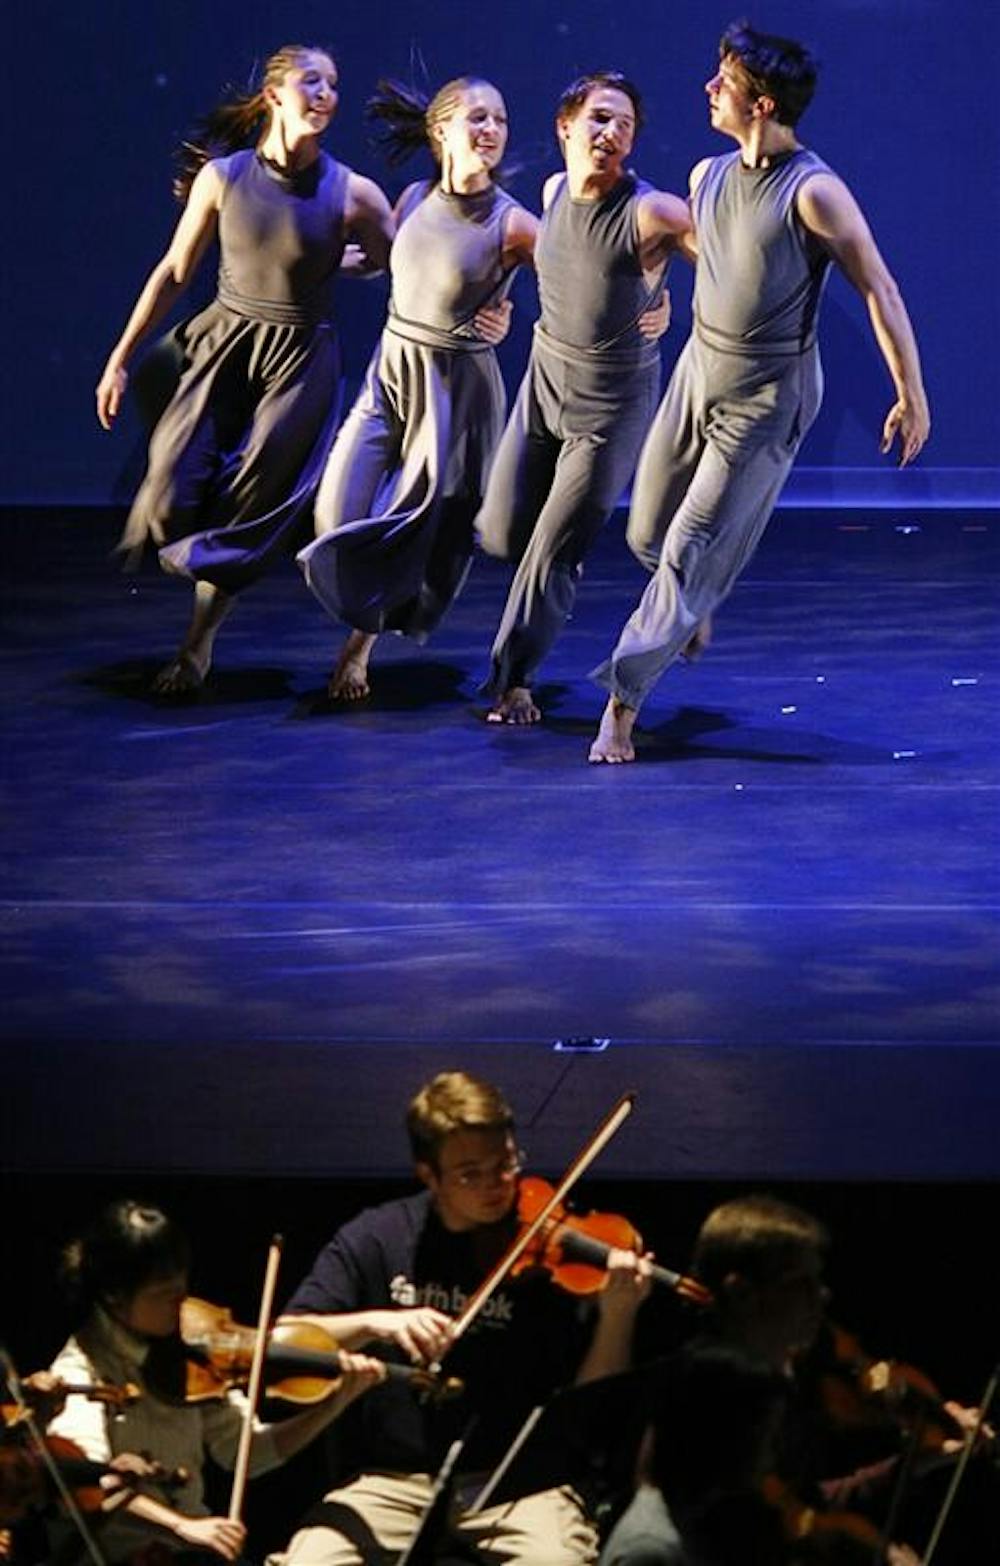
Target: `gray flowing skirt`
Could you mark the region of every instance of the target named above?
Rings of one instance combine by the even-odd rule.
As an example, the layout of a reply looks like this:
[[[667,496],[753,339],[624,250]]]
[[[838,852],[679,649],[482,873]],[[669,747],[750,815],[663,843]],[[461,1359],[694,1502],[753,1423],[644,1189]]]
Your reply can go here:
[[[336,334],[328,322],[298,327],[244,317],[216,301],[186,324],[180,339],[183,355],[177,386],[150,436],[147,473],[132,505],[120,546],[134,555],[149,538],[156,544],[163,569],[212,583],[233,594],[252,584],[279,559],[294,554],[308,530],[310,510],[339,420],[341,389],[340,357]]]
[[[374,634],[395,629],[423,642],[464,585],[474,544],[472,524],[503,427],[507,401],[496,357],[490,348],[446,348],[412,340],[387,327],[371,361],[362,392],[338,434],[321,483],[315,506],[317,538],[297,555],[309,587],[331,615],[360,630]]]

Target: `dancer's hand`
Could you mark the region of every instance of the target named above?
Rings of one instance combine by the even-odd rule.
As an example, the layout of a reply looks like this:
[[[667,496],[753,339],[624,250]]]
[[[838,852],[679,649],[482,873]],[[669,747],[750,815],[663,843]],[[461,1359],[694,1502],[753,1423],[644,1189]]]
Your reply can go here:
[[[377,266],[368,256],[362,246],[350,241],[344,247],[338,271],[340,276],[370,278],[381,274],[383,269]]]
[[[477,335],[492,346],[496,346],[504,340],[509,330],[513,307],[509,299],[492,306],[484,306],[476,313],[473,324]]]
[[[657,341],[669,329],[672,313],[671,297],[668,289],[664,289],[659,303],[648,310],[640,317],[637,324],[640,334],[648,341]]]
[[[96,389],[97,416],[104,430],[110,430],[113,422],[119,411],[128,384],[128,375],[124,367],[108,362]]]
[[[883,455],[891,450],[897,431],[900,439],[899,466],[905,466],[916,457],[928,438],[930,427],[929,410],[924,400],[912,404],[901,397],[891,408],[885,420],[880,448]]]

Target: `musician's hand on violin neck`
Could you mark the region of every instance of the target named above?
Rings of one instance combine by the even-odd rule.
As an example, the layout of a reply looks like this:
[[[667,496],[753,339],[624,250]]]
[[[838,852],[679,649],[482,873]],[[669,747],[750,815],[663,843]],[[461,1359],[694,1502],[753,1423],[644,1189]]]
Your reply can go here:
[[[177,1537],[192,1548],[209,1551],[228,1561],[238,1561],[244,1546],[247,1532],[243,1524],[225,1518],[211,1517],[179,1517],[175,1530]]]
[[[910,1546],[905,1544],[890,1543],[887,1547],[885,1558],[887,1566],[921,1566],[921,1559]]]
[[[108,1468],[114,1471],[101,1480],[103,1488],[113,1489],[127,1478],[154,1479],[161,1477],[165,1471],[162,1464],[144,1455],[131,1452],[123,1452],[114,1455],[109,1459]],[[115,1478],[122,1475],[121,1479]]]
[[[944,1400],[943,1407],[959,1427],[969,1435],[976,1431],[977,1446],[985,1446],[995,1440],[995,1430],[989,1423],[984,1421],[980,1424],[980,1410],[974,1407],[967,1407],[952,1400]],[[965,1443],[960,1437],[945,1439],[941,1449],[946,1453],[955,1453],[961,1451]]]
[[[365,1313],[371,1336],[380,1341],[395,1343],[404,1350],[413,1362],[420,1365],[434,1365],[449,1348],[453,1339],[454,1325],[452,1318],[432,1307],[411,1307],[413,1308],[375,1310]]]
[[[40,1370],[23,1377],[21,1381],[21,1389],[25,1400],[40,1427],[45,1428],[52,1419],[63,1410],[66,1399],[66,1391],[59,1378],[47,1370]]]
[[[599,1310],[603,1316],[633,1316],[652,1290],[651,1266],[652,1258],[650,1253],[639,1256],[634,1251],[611,1248],[607,1260],[607,1283],[597,1297]]]
[[[368,1356],[341,1351],[339,1356],[343,1374],[329,1398],[331,1409],[337,1414],[376,1384],[385,1380],[387,1373],[385,1364]]]

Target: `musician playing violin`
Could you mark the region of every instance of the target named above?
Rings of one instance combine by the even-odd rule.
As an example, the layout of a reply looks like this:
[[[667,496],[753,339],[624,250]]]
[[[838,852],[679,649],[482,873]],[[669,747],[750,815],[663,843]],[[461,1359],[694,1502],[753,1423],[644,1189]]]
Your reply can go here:
[[[357,1566],[381,1549],[390,1560],[407,1546],[431,1495],[431,1481],[451,1443],[478,1416],[458,1459],[456,1529],[482,1559],[536,1566],[583,1566],[597,1557],[596,1533],[579,1496],[567,1484],[472,1514],[462,1505],[501,1456],[528,1412],[559,1388],[627,1368],[636,1313],[649,1288],[647,1262],[630,1252],[611,1252],[607,1286],[585,1306],[537,1272],[500,1284],[460,1340],[453,1343],[454,1319],[517,1233],[518,1178],[522,1167],[511,1109],[497,1087],[461,1071],[436,1075],[413,1098],[405,1118],[421,1192],[365,1211],[338,1230],[288,1304],[288,1313],[312,1316],[347,1347],[377,1344],[376,1352],[427,1364],[440,1360],[466,1383],[467,1397],[459,1403],[423,1408],[404,1387],[379,1386],[346,1422],[361,1425],[350,1448],[348,1473],[325,1498],[320,1518],[299,1530],[288,1549],[287,1566]]]
[[[86,1234],[66,1248],[63,1271],[66,1287],[84,1319],[51,1366],[54,1374],[69,1384],[96,1380],[137,1383],[144,1395],[117,1415],[78,1394],[69,1394],[63,1411],[50,1420],[49,1432],[73,1440],[89,1458],[105,1464],[123,1453],[139,1453],[159,1461],[167,1470],[186,1469],[190,1476],[182,1488],[168,1492],[149,1485],[110,1515],[101,1527],[100,1548],[110,1563],[131,1560],[151,1538],[183,1561],[238,1560],[246,1538],[242,1523],[209,1514],[204,1495],[202,1469],[207,1452],[224,1467],[232,1467],[245,1407],[243,1395],[233,1390],[216,1401],[188,1405],[166,1401],[151,1390],[149,1373],[156,1351],[178,1335],[181,1305],[187,1294],[191,1258],[187,1238],[165,1213],[131,1200],[111,1202]],[[304,1447],[383,1374],[380,1366],[362,1356],[348,1356],[342,1381],[331,1396],[282,1422],[255,1425],[250,1472],[257,1473],[276,1467]]]
[[[714,1293],[713,1334],[723,1342],[762,1357],[789,1380],[790,1396],[777,1444],[776,1463],[782,1480],[787,1480],[807,1511],[811,1506],[819,1515],[813,1559],[872,1562],[872,1548],[852,1541],[846,1525],[839,1547],[832,1528],[820,1547],[819,1536],[834,1510],[873,1520],[875,1537],[887,1516],[899,1467],[903,1440],[899,1428],[885,1419],[884,1460],[843,1471],[844,1444],[840,1443],[838,1466],[831,1434],[831,1415],[816,1397],[811,1365],[817,1341],[827,1330],[825,1314],[830,1295],[823,1278],[830,1238],[822,1224],[809,1213],[767,1195],[751,1195],[720,1205],[705,1219],[696,1242],[691,1271]],[[889,1544],[883,1558],[896,1566],[916,1562],[927,1533],[907,1513],[891,1530],[909,1540],[909,1544]],[[913,1470],[919,1477],[945,1452],[959,1448],[962,1424],[975,1417],[973,1412],[951,1403],[941,1405],[956,1426],[934,1455],[918,1454]],[[973,1559],[960,1553],[955,1560]]]

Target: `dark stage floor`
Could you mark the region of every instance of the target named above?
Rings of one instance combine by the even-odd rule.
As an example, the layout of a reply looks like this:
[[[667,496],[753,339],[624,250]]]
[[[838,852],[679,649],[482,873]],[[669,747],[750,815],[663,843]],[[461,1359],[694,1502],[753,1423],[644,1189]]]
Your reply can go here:
[[[147,679],[176,643],[188,588],[148,570],[130,581],[106,562],[116,519],[91,513],[8,515],[6,686],[5,1002],[0,1023],[14,1114],[4,1144],[12,1164],[398,1174],[404,1168],[398,1111],[409,1090],[436,1067],[465,1062],[504,1083],[555,1165],[624,1086],[640,1090],[639,1110],[604,1160],[616,1176],[1000,1178],[996,671],[1000,513],[782,512],[718,622],[716,642],[700,665],[670,672],[647,709],[635,767],[587,767],[584,756],[602,701],[585,674],[603,655],[644,580],[614,525],[587,570],[576,616],[545,672],[545,724],[531,732],[487,727],[476,690],[506,577],[480,561],[454,614],[429,650],[392,640],[379,653],[375,697],[360,711],[330,711],[322,695],[336,632],[290,570],[250,595],[220,636],[217,675],[198,699],[174,706],[147,695]],[[553,1052],[556,1038],[610,1039],[600,1054]]]

